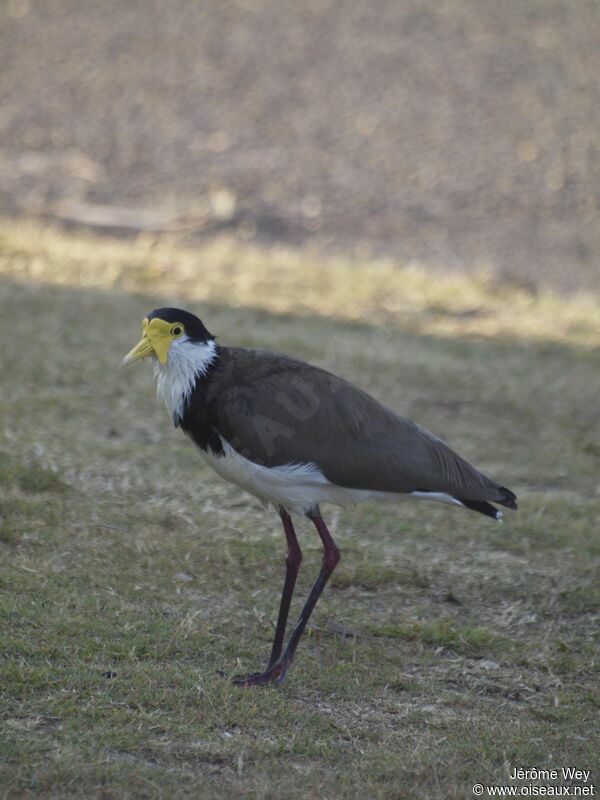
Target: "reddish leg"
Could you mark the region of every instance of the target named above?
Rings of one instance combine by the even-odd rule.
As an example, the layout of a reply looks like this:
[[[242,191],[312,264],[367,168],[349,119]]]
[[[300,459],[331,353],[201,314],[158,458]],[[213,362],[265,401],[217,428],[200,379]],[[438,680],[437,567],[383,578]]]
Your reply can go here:
[[[286,558],[286,575],[281,600],[276,630],[268,666],[270,667],[277,662],[281,654],[287,621],[293,594],[302,559],[302,553],[299,546],[291,518],[285,509],[281,508],[280,513],[288,547]]]
[[[286,558],[286,575],[281,597],[279,613],[271,653],[268,664],[267,671],[278,661],[281,655],[287,622],[292,598],[302,559],[302,554],[290,516],[284,508],[280,507],[279,511],[288,547]],[[234,679],[235,684],[244,686],[264,673],[251,673],[251,674]]]
[[[340,553],[327,528],[321,516],[318,507],[306,515],[312,520],[321,539],[324,549],[322,566],[318,577],[314,584],[283,654],[274,661],[270,661],[268,668],[265,672],[247,676],[236,681],[237,684],[247,686],[268,684],[274,682],[281,683],[293,659],[296,648],[312,612],[328,580],[340,559]],[[274,654],[277,635],[273,650]]]

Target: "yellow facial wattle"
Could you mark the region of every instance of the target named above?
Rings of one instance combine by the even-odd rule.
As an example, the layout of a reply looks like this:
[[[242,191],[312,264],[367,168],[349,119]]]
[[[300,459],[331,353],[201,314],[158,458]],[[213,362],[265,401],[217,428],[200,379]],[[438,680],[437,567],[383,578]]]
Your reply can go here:
[[[155,355],[161,364],[166,364],[169,348],[173,340],[181,337],[185,331],[182,323],[171,323],[159,318],[149,319],[145,318],[142,325],[143,329],[143,336],[139,343],[129,352],[121,362],[121,366],[125,366],[139,359]]]

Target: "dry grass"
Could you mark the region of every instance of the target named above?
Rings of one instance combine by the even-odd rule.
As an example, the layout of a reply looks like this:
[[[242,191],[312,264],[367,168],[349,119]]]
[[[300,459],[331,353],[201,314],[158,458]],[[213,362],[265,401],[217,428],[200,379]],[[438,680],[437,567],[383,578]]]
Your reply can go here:
[[[241,249],[225,239],[193,252],[174,239],[116,241],[5,223],[0,229],[2,358],[2,507],[0,524],[2,783],[5,798],[313,797],[338,798],[465,798],[474,782],[505,783],[508,766],[592,766],[597,750],[597,647],[600,424],[597,399],[600,304],[590,297],[566,301],[454,277],[430,284],[423,269],[318,260],[316,254]],[[349,377],[442,436],[519,494],[522,508],[501,527],[477,516],[421,503],[327,512],[343,553],[342,565],[320,605],[286,684],[280,689],[240,692],[216,674],[256,668],[267,654],[282,578],[283,544],[277,521],[205,469],[191,446],[172,428],[154,396],[148,368],[119,372],[116,365],[138,336],[140,319],[151,307],[178,303],[196,310],[224,342],[264,346],[305,357]],[[318,568],[319,550],[312,530],[299,524],[306,558],[298,593],[305,593]]]

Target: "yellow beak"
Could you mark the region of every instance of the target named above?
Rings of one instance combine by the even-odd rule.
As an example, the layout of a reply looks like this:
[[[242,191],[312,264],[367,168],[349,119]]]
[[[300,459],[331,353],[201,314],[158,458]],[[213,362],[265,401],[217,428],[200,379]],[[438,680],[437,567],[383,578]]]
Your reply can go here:
[[[139,343],[124,357],[121,363],[122,367],[149,356],[155,355],[161,364],[166,363],[169,348],[172,338],[170,334],[170,324],[160,319],[155,318],[150,321],[146,318],[143,321],[143,336]]]

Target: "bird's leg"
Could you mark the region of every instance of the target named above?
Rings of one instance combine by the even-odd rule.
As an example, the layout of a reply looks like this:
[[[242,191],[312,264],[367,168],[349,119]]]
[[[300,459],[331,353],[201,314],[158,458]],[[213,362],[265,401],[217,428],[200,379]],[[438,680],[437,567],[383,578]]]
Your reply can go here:
[[[307,514],[308,518],[314,523],[323,545],[324,550],[322,566],[318,577],[314,584],[296,625],[281,660],[286,660],[286,668],[290,664],[293,658],[296,648],[313,610],[324,588],[340,559],[340,553],[323,520],[318,509]]]
[[[279,512],[282,522],[288,548],[285,561],[286,565],[286,575],[281,597],[279,613],[271,653],[267,667],[267,671],[279,660],[282,650],[286,627],[292,598],[302,559],[302,553],[296,536],[291,517],[284,508],[280,507]],[[260,676],[264,673],[253,673],[246,676],[234,679],[235,683],[243,685]]]
[[[291,517],[286,510],[280,507],[280,514],[288,547],[286,558],[286,574],[281,599],[279,612],[273,644],[268,666],[269,667],[276,663],[281,655],[286,626],[293,594],[302,559],[302,553],[296,536]]]
[[[317,507],[316,509],[307,513],[308,518],[312,520],[322,541],[324,550],[322,566],[318,577],[314,584],[283,654],[275,662],[271,662],[264,673],[247,676],[247,678],[236,681],[239,685],[249,686],[254,685],[264,685],[273,682],[282,683],[288,668],[292,662],[296,648],[312,612],[324,588],[340,559],[340,553],[321,516]]]

